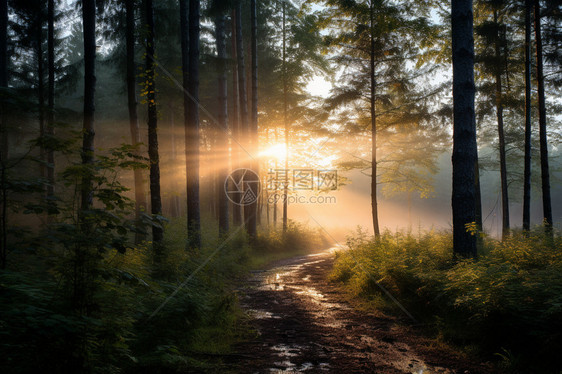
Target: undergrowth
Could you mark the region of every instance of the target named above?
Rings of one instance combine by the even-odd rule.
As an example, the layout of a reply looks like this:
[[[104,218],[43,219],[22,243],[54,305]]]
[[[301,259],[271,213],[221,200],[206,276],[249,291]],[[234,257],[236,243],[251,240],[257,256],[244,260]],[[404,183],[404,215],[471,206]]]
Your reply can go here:
[[[496,362],[498,366],[515,372],[536,373],[559,373],[562,367],[557,357],[562,348],[562,240],[558,234],[553,241],[545,239],[540,229],[525,235],[517,231],[503,241],[485,237],[478,259],[453,261],[452,240],[450,233],[432,231],[418,236],[402,232],[395,233],[385,232],[377,242],[360,231],[348,239],[349,250],[339,252],[331,276],[332,280],[344,282],[350,292],[372,308],[380,309],[388,313],[404,314],[381,290],[380,285],[390,292],[419,322],[423,323],[434,336],[477,353],[482,357]]]
[[[291,223],[286,236],[274,230],[261,232],[252,246],[243,230],[232,229],[225,239],[217,239],[218,228],[214,219],[208,218],[202,222],[203,247],[198,251],[186,251],[185,219],[177,219],[166,224],[165,256],[156,264],[148,242],[125,251],[109,250],[99,254],[88,273],[92,297],[86,313],[78,313],[73,310],[66,285],[68,277],[68,252],[49,243],[48,248],[40,244],[36,236],[22,239],[18,250],[11,251],[11,268],[0,272],[0,354],[3,358],[0,367],[1,373],[79,373],[173,373],[199,371],[220,371],[221,356],[229,352],[235,343],[250,337],[253,333],[245,322],[248,318],[240,308],[236,289],[249,270],[276,259],[318,249],[325,244],[316,232],[299,224]]]

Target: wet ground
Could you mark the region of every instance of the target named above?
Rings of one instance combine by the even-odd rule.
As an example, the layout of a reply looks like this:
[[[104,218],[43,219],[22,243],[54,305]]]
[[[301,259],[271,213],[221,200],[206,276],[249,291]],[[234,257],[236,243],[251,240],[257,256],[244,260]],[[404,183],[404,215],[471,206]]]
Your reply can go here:
[[[328,281],[327,277],[334,261],[333,250],[317,254],[290,259],[276,264],[269,270],[255,271],[247,286],[241,290],[242,306],[252,318],[251,325],[257,332],[255,339],[238,345],[229,369],[241,373],[417,373],[493,373],[488,366],[474,362],[449,348],[434,343],[418,334],[414,328],[407,326],[407,321],[400,321],[394,318],[376,316],[353,308],[345,292],[337,285]]]

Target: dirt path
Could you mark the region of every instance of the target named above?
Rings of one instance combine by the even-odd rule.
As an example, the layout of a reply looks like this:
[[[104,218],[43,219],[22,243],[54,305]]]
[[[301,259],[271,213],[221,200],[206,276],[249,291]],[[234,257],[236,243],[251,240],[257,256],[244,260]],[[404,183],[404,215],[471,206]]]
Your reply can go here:
[[[378,317],[354,310],[346,299],[345,292],[326,279],[335,258],[330,250],[319,254],[295,258],[279,263],[268,271],[255,271],[249,285],[242,290],[242,305],[253,318],[252,324],[258,332],[256,339],[237,346],[237,357],[230,367],[237,373],[291,373],[295,372],[322,373],[493,373],[488,367],[470,361],[447,348],[437,347],[434,343],[415,334],[412,330],[398,325],[396,319]]]

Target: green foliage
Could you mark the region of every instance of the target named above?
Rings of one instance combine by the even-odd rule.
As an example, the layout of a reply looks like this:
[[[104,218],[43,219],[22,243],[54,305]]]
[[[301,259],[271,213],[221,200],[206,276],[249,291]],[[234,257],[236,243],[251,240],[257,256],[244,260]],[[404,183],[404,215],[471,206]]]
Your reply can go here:
[[[330,243],[320,229],[314,230],[304,224],[289,219],[286,233],[284,234],[280,231],[269,230],[264,232],[259,233],[258,237],[254,246],[256,255],[271,253],[279,253],[283,254],[292,253],[301,253],[313,251],[328,247]]]
[[[333,280],[344,282],[352,293],[386,311],[401,313],[382,293],[375,281],[385,288],[419,320],[432,327],[432,331],[447,340],[463,346],[478,346],[481,352],[513,369],[538,370],[532,372],[547,372],[555,369],[556,364],[552,358],[562,347],[562,279],[562,255],[559,250],[562,240],[558,235],[553,246],[539,233],[522,234],[517,232],[502,242],[487,238],[485,242],[485,249],[477,261],[472,259],[453,261],[451,236],[447,233],[430,232],[416,238],[410,233],[383,234],[379,241],[371,241],[364,233],[360,232],[348,240],[349,251],[339,252],[332,275]]]

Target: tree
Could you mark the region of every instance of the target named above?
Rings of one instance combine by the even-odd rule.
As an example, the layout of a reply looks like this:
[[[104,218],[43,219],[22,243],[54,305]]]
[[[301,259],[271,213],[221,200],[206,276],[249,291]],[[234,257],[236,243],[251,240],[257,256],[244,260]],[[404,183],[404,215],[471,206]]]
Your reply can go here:
[[[131,137],[131,141],[133,145],[137,145],[141,142],[140,137],[137,109],[135,56],[135,0],[125,0],[126,24],[126,76],[127,96],[129,120],[129,125]],[[139,219],[141,212],[146,210],[146,201],[144,191],[142,176],[142,171],[136,168],[133,173],[134,181],[135,205],[135,210],[136,218]],[[136,242],[140,241],[140,236],[136,235]]]
[[[256,0],[251,0],[250,4],[251,12],[251,89],[252,93],[251,108],[250,137],[252,154],[256,155],[259,148],[258,139],[258,65],[257,42],[257,17]],[[258,208],[257,198],[249,207],[251,212],[248,224],[250,237],[255,238],[257,232]],[[252,168],[255,173],[259,176],[259,162],[254,161]],[[251,186],[257,186],[254,182]],[[257,190],[256,194],[260,192]]]
[[[0,166],[1,170],[0,181],[1,186],[0,209],[0,269],[6,268],[7,246],[7,198],[5,186],[6,186],[5,165],[8,155],[8,136],[7,132],[4,97],[0,103]],[[8,50],[7,46],[8,42],[8,7],[7,0],[0,0],[0,90],[6,90],[8,86]]]
[[[286,234],[288,227],[288,187],[289,183],[287,174],[289,167],[288,161],[289,159],[289,133],[288,110],[288,80],[287,57],[287,47],[286,6],[286,2],[283,0],[282,5],[283,18],[282,25],[282,32],[283,34],[282,39],[283,47],[282,58],[283,96],[283,118],[285,138],[285,179],[283,182],[284,191],[283,192],[283,203],[282,226],[283,233]]]
[[[531,188],[531,135],[532,131],[531,124],[531,41],[531,26],[532,0],[525,0],[524,16],[525,22],[525,42],[524,46],[525,52],[525,67],[524,71],[525,79],[525,123],[524,146],[524,156],[523,207],[523,230],[528,232],[530,229],[530,210]]]
[[[453,175],[452,209],[453,217],[453,248],[455,255],[466,257],[473,257],[477,255],[475,233],[469,230],[470,225],[475,223],[476,216],[475,197],[475,173],[474,168],[477,161],[477,153],[474,103],[475,90],[474,79],[474,48],[472,0],[452,0],[451,9],[452,35],[453,92],[453,153],[452,157]]]
[[[228,106],[226,68],[227,63],[225,33],[225,22],[224,9],[215,1],[215,33],[217,52],[218,95],[218,120],[220,128],[217,132],[217,146],[219,166],[218,175],[217,192],[219,216],[219,234],[223,235],[227,233],[229,229],[229,217],[228,200],[226,195],[222,188],[227,177],[228,163],[228,139],[227,135],[228,131]]]
[[[160,174],[158,144],[157,122],[158,117],[156,101],[155,68],[156,64],[155,57],[154,34],[155,29],[154,24],[153,5],[152,0],[144,0],[146,23],[146,67],[145,71],[146,77],[146,94],[148,109],[148,148],[150,167],[150,190],[151,212],[154,217],[159,217],[162,213],[162,205],[160,191]],[[156,256],[161,255],[159,247],[163,239],[163,228],[160,221],[152,226],[152,237],[155,247]]]
[[[543,217],[546,233],[551,236],[553,222],[550,189],[549,163],[548,156],[548,148],[546,128],[546,108],[544,83],[543,64],[542,38],[541,33],[541,9],[539,0],[534,0],[534,15],[535,33],[537,76],[538,105],[539,113],[539,131],[540,153],[541,175]]]
[[[5,88],[8,86],[8,53],[8,0],[1,0],[0,3],[0,87]],[[5,151],[3,148],[3,152]]]
[[[414,123],[418,126],[426,121],[428,112],[424,103],[435,92],[420,90],[416,92],[410,89],[418,78],[431,72],[424,60],[422,50],[427,49],[420,44],[418,36],[423,34],[429,42],[434,36],[435,32],[425,19],[416,15],[418,11],[424,12],[423,8],[415,9],[406,4],[372,0],[359,2],[351,2],[335,0],[328,3],[332,6],[327,12],[326,18],[335,30],[327,39],[331,47],[346,52],[337,54],[336,61],[345,67],[342,82],[333,90],[333,94],[328,101],[328,108],[333,111],[349,105],[356,105],[358,109],[357,114],[353,114],[356,125],[370,140],[370,160],[368,160],[371,180],[371,207],[373,230],[376,239],[380,236],[377,193],[381,178],[385,179],[388,183],[398,175],[386,175],[382,178],[381,160],[376,156],[382,143],[379,132],[387,130],[390,139],[394,131],[400,132],[399,127]],[[416,65],[415,73],[406,66],[408,62]]]
[[[187,70],[187,89],[185,94],[188,96],[187,104],[184,108],[184,113],[186,160],[187,196],[188,247],[193,248],[201,248],[201,240],[200,206],[199,187],[199,78],[199,47],[200,25],[200,4],[199,0],[189,0],[189,8],[188,21],[189,33],[188,37],[189,47]],[[182,56],[185,56],[186,51],[182,51]],[[186,100],[184,96],[184,105]]]
[[[503,75],[509,80],[509,65],[508,50],[510,42],[507,37],[508,29],[504,19],[509,16],[510,9],[501,1],[492,0],[481,2],[480,12],[484,14],[485,20],[476,26],[476,34],[484,40],[477,56],[478,61],[482,69],[483,82],[480,86],[480,94],[490,101],[494,102],[496,117],[498,140],[498,149],[500,164],[500,171],[502,206],[502,239],[509,235],[510,225],[507,170],[505,133],[504,128],[504,109],[506,100],[504,92]],[[483,104],[481,109],[486,112],[488,105]]]
[[[82,7],[83,32],[84,48],[84,97],[83,120],[82,164],[89,166],[94,163],[94,138],[95,134],[94,127],[96,75],[95,63],[96,57],[96,7],[95,0],[83,0]],[[82,211],[86,211],[90,209],[92,205],[92,183],[87,173],[82,180],[81,193],[81,207]]]
[[[54,0],[48,0],[48,13],[47,17],[48,29],[48,43],[47,47],[48,51],[48,99],[47,118],[46,135],[52,138],[55,134],[54,130],[55,98],[55,41],[54,37],[55,7]],[[54,150],[48,146],[47,153],[47,177],[48,181],[47,194],[49,197],[54,195],[55,179],[55,169]]]
[[[380,232],[378,218],[377,185],[377,138],[376,115],[376,94],[375,61],[375,40],[374,29],[375,25],[373,0],[371,0],[369,4],[369,27],[370,49],[370,68],[369,72],[370,80],[370,96],[371,134],[371,204],[374,235],[377,240],[380,236]]]
[[[240,136],[239,96],[238,73],[237,42],[236,13],[236,8],[233,8],[231,15],[231,48],[232,70],[232,98],[231,102],[232,114],[230,118],[233,137],[236,142],[241,141]],[[237,204],[232,205],[233,223],[236,227],[242,224],[242,207]],[[240,168],[240,148],[237,143],[232,150],[232,162],[235,169]]]
[[[249,142],[250,128],[248,117],[247,88],[245,58],[242,29],[242,13],[241,2],[239,1],[236,5],[235,17],[237,57],[238,81],[239,112],[240,116],[239,129],[239,133],[240,141],[245,151],[247,151]],[[246,229],[249,235],[253,235],[251,228],[250,221],[255,213],[252,204],[246,204],[243,209],[244,215],[244,221]],[[243,163],[246,168],[251,167],[250,162],[250,158]],[[245,188],[248,185],[245,179],[244,184]]]

